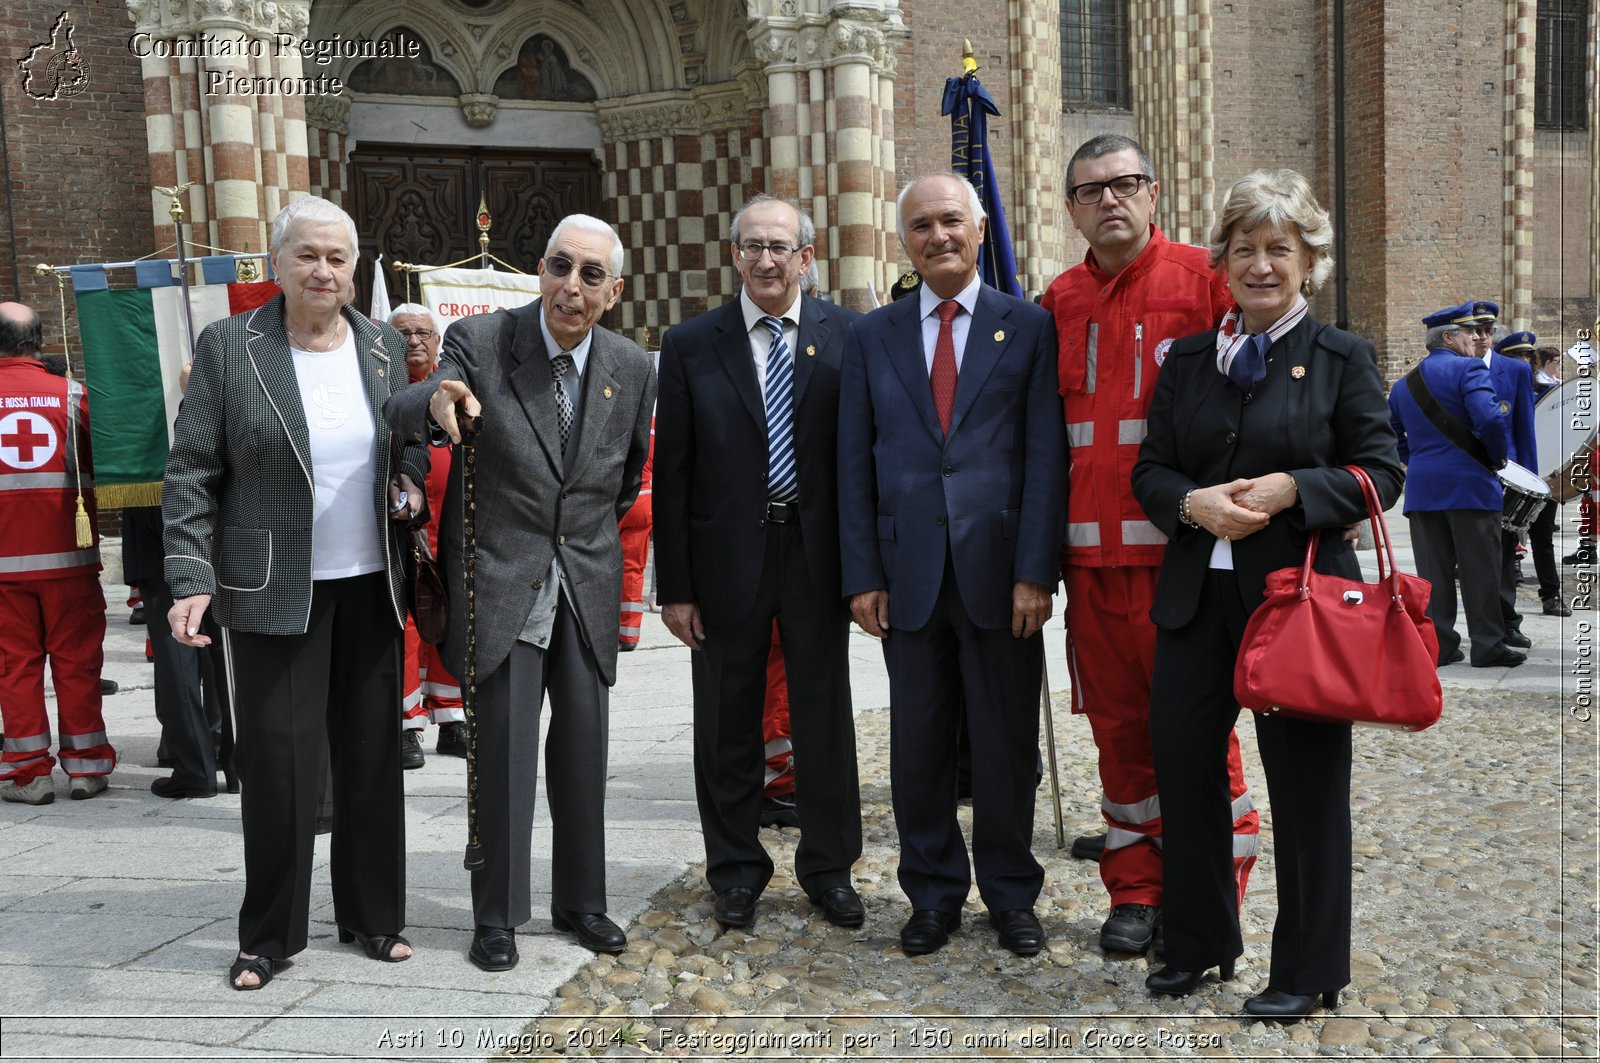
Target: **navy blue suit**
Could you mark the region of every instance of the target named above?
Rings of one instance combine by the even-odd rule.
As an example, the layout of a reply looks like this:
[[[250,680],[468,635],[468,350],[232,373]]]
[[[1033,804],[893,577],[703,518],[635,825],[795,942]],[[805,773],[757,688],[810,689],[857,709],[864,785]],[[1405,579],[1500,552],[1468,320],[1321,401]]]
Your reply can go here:
[[[1523,360],[1496,352],[1490,352],[1489,367],[1500,409],[1507,419],[1510,442],[1508,459],[1536,473],[1538,467],[1534,421],[1534,393],[1531,366]],[[1521,634],[1521,617],[1516,608],[1516,590],[1519,580],[1516,558],[1519,533],[1502,529],[1500,564],[1500,606],[1504,625],[1508,633]]]
[[[1403,379],[1395,383],[1389,397],[1392,425],[1398,438],[1400,459],[1407,464],[1405,511],[1410,522],[1418,573],[1433,585],[1428,611],[1438,634],[1441,662],[1448,662],[1461,644],[1455,626],[1457,603],[1455,579],[1459,569],[1473,664],[1489,664],[1505,651],[1505,619],[1501,612],[1499,515],[1504,504],[1499,478],[1447,439],[1418,408]],[[1489,371],[1480,359],[1436,347],[1421,362],[1422,377],[1441,406],[1470,428],[1497,465],[1508,453],[1507,417],[1500,412]]]
[[[1055,587],[1065,515],[1065,441],[1057,385],[1055,329],[1051,315],[1030,303],[981,287],[961,361],[948,436],[940,430],[921,333],[920,300],[912,297],[879,309],[850,326],[842,362],[838,452],[842,587],[845,596],[886,588],[891,629],[883,645],[891,684],[891,782],[901,846],[900,881],[914,908],[959,912],[972,881],[956,817],[955,759],[959,706],[964,695],[973,757],[973,856],[980,893],[992,912],[1033,907],[1044,877],[1031,849],[1043,636],[1012,637],[1012,586],[1020,580]]]

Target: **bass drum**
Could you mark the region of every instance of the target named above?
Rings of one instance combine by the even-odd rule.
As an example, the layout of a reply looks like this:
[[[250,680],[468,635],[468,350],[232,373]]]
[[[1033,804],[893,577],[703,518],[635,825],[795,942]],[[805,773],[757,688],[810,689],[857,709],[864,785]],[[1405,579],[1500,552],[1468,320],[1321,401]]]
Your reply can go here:
[[[1573,377],[1545,394],[1535,407],[1534,422],[1538,461],[1537,473],[1547,482],[1556,502],[1566,502],[1584,493],[1594,483],[1593,450],[1596,439],[1596,379],[1589,375]]]

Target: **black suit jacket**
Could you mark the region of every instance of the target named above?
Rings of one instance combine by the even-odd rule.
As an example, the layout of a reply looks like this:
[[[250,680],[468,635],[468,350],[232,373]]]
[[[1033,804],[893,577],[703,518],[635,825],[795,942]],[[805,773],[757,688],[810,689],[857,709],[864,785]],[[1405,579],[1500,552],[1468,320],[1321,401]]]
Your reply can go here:
[[[1133,491],[1152,522],[1170,537],[1151,616],[1159,627],[1175,631],[1193,618],[1216,538],[1209,532],[1180,523],[1178,506],[1187,490],[1277,472],[1291,472],[1299,488],[1299,503],[1274,517],[1264,529],[1232,543],[1233,562],[1247,613],[1261,603],[1267,572],[1303,563],[1307,534],[1320,533],[1316,570],[1359,579],[1359,569],[1351,545],[1341,541],[1342,527],[1364,518],[1367,512],[1356,480],[1341,466],[1355,464],[1368,471],[1386,510],[1399,495],[1404,476],[1371,343],[1306,316],[1270,349],[1267,375],[1247,398],[1216,369],[1215,330],[1179,339],[1168,353],[1149,412],[1148,431],[1132,475]]]
[[[768,450],[764,402],[752,359],[739,298],[670,329],[662,341],[653,474],[654,529],[659,601],[663,604],[696,602],[706,623],[723,628],[745,621],[753,607],[764,556]],[[795,436],[801,529],[808,566],[818,595],[841,599],[836,471],[840,363],[847,326],[860,314],[824,301],[802,296],[795,363]]]

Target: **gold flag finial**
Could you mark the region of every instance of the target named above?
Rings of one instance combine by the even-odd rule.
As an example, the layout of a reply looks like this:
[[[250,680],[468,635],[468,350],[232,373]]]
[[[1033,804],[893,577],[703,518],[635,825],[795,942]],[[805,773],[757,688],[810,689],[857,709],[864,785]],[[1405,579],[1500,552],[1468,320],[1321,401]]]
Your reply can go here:
[[[171,199],[169,214],[174,222],[180,222],[184,216],[184,211],[181,201],[181,197],[189,188],[193,186],[195,182],[188,182],[175,186],[152,186],[152,190]]]
[[[973,52],[970,40],[964,40],[964,50],[962,63],[963,75],[972,75],[976,73],[978,69],[978,65]]]

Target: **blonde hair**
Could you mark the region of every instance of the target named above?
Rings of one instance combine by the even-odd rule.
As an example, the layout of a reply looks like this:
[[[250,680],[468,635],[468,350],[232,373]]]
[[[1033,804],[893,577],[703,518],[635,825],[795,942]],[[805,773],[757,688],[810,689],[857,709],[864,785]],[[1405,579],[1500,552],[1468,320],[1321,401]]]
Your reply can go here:
[[[1214,267],[1222,265],[1226,258],[1228,244],[1237,230],[1252,231],[1267,222],[1282,233],[1296,233],[1311,255],[1311,267],[1303,284],[1305,295],[1315,292],[1329,276],[1333,267],[1332,245],[1333,231],[1327,211],[1320,207],[1306,178],[1293,169],[1257,170],[1236,182],[1227,193],[1210,241],[1211,262]]]

